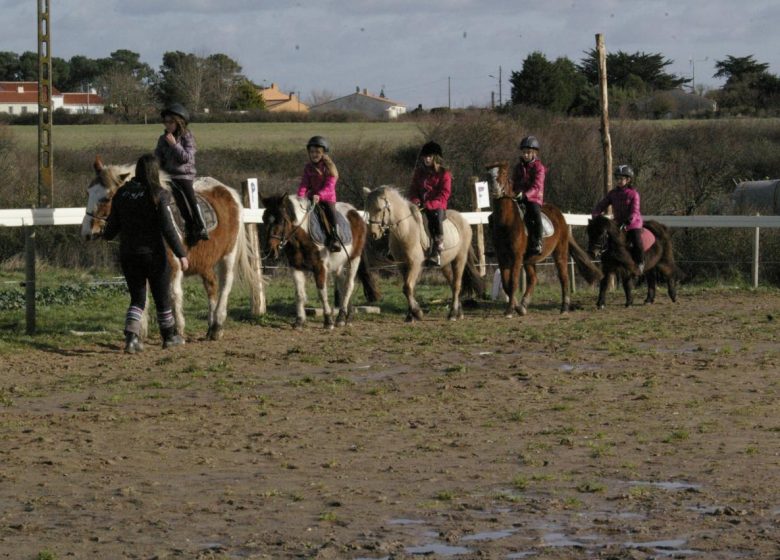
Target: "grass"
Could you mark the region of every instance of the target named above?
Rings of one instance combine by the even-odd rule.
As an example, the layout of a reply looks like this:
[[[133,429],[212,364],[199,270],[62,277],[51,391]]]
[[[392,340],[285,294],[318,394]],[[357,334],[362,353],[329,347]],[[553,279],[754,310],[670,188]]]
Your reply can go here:
[[[222,148],[293,151],[302,151],[307,139],[315,134],[323,135],[329,138],[334,147],[334,153],[338,153],[339,144],[359,144],[367,142],[395,145],[416,144],[422,140],[422,135],[416,123],[408,122],[368,122],[362,123],[194,123],[192,129],[196,136],[199,150]],[[118,124],[114,125],[55,125],[52,134],[52,142],[55,147],[60,146],[73,150],[121,146],[131,149],[152,150],[162,130],[162,125],[156,123],[145,125]],[[36,125],[15,125],[10,127],[19,146],[25,151],[37,150],[38,135]]]

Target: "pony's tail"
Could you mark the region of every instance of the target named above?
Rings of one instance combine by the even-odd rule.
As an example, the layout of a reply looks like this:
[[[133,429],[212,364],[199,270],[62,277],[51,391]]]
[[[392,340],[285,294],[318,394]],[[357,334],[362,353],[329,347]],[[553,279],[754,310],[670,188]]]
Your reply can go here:
[[[591,285],[603,278],[603,272],[591,260],[589,255],[577,243],[573,236],[569,236],[569,252],[577,265],[578,269],[589,285]]]
[[[381,292],[375,274],[369,267],[368,254],[368,244],[366,243],[363,248],[357,274],[363,286],[363,292],[367,302],[372,303],[379,301],[381,297]]]
[[[257,302],[261,314],[266,312],[265,294],[263,284],[264,281],[261,270],[256,270],[252,263],[260,255],[255,255],[252,247],[249,242],[246,231],[246,226],[243,222],[239,221],[238,232],[236,242],[236,258],[237,272],[236,276],[238,281],[241,285],[249,288],[251,301]]]
[[[485,298],[485,284],[484,279],[480,274],[477,265],[477,258],[473,247],[469,247],[469,251],[462,280],[462,293],[466,296],[473,296],[479,298]]]

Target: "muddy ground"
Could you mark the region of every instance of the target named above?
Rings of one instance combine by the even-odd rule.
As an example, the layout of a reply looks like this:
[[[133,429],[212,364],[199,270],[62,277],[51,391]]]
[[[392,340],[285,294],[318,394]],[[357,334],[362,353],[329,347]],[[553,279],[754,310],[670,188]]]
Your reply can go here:
[[[468,310],[464,322],[450,323],[442,306],[434,306],[424,322],[407,326],[400,315],[358,316],[351,327],[327,333],[314,320],[301,332],[291,330],[287,319],[250,324],[232,321],[222,342],[206,342],[194,336],[185,347],[162,351],[153,339],[143,355],[123,356],[120,343],[94,343],[86,336],[82,347],[64,350],[46,345],[3,358],[0,409],[0,557],[17,559],[314,558],[324,559],[435,558],[780,558],[780,342],[780,293],[719,290],[683,291],[677,305],[662,296],[655,305],[624,309],[614,292],[605,311],[594,310],[595,292],[577,298],[586,308],[561,317],[556,300],[539,301],[526,318],[505,319],[494,304]]]

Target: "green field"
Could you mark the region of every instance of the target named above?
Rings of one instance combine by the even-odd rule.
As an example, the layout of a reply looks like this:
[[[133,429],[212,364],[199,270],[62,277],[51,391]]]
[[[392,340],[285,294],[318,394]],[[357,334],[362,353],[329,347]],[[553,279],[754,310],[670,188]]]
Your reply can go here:
[[[409,122],[323,123],[283,123],[196,123],[191,127],[197,139],[199,149],[227,148],[273,150],[299,150],[309,138],[315,134],[327,136],[333,144],[336,152],[340,143],[382,142],[393,146],[419,143],[423,138],[417,123]],[[120,124],[114,125],[55,125],[52,134],[53,147],[55,152],[59,149],[77,150],[108,146],[119,146],[143,149],[153,148],[163,126],[156,123],[147,125]],[[37,145],[37,126],[10,126],[19,147],[25,150],[34,150]]]

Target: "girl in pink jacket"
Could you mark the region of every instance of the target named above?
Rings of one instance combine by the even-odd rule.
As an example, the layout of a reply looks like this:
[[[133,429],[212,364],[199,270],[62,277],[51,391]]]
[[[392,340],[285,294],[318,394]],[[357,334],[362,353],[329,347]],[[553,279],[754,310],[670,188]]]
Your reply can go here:
[[[330,252],[337,252],[341,250],[337,232],[336,211],[335,207],[336,201],[336,185],[338,178],[338,172],[335,164],[327,154],[329,150],[329,143],[323,136],[314,136],[308,142],[306,147],[310,161],[305,166],[297,194],[300,198],[308,198],[314,204],[321,208],[327,223],[324,228],[327,233],[327,247]]]
[[[521,157],[520,161],[515,167],[513,175],[513,191],[518,201],[524,203],[525,207],[524,218],[528,232],[528,241],[526,253],[526,257],[541,255],[543,246],[543,226],[541,212],[543,201],[546,168],[538,158],[540,146],[538,139],[534,136],[527,136],[520,141],[520,151]]]
[[[443,249],[443,224],[451,191],[452,175],[443,165],[443,152],[440,145],[431,141],[422,146],[409,191],[409,200],[423,210],[427,217],[431,240],[430,252],[427,260],[429,264],[439,266],[441,262],[441,253]]]

